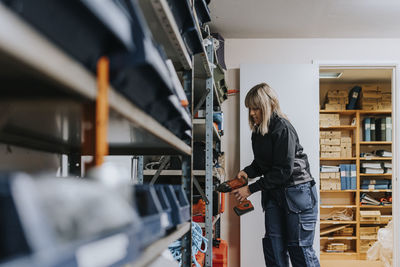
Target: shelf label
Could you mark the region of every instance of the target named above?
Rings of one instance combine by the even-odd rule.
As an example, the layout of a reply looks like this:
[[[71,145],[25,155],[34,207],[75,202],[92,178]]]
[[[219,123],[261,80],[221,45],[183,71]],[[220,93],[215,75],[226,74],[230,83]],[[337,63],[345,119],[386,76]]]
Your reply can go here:
[[[107,238],[84,245],[78,248],[76,252],[76,259],[79,267],[91,267],[106,266],[110,266],[125,258],[127,255],[127,251],[129,243],[129,240],[126,234],[119,234]]]

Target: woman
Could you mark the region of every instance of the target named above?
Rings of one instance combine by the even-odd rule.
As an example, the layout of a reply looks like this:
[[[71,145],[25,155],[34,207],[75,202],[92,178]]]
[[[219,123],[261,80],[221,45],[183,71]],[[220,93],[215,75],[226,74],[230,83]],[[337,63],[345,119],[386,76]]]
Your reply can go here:
[[[232,192],[239,201],[243,201],[252,194],[258,191],[262,192],[262,205],[265,212],[265,226],[266,232],[263,241],[263,248],[266,266],[289,266],[288,261],[289,255],[293,266],[319,266],[319,261],[312,247],[318,210],[316,189],[314,180],[311,175],[307,156],[299,142],[298,135],[286,116],[282,113],[276,93],[264,82],[253,87],[246,96],[245,104],[249,111],[249,122],[252,133],[252,146],[254,159],[251,164],[238,173],[237,177],[253,178],[261,176],[256,182],[244,187],[237,189]]]

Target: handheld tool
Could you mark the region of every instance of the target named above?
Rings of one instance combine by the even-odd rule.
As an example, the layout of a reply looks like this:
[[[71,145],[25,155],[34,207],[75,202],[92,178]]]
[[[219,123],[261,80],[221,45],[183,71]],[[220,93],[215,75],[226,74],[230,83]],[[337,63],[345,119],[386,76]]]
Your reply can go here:
[[[216,191],[223,193],[227,193],[247,185],[248,184],[248,180],[244,177],[239,177],[241,178],[236,178],[225,182],[219,185],[216,189]],[[246,199],[246,200],[242,201],[236,206],[234,208],[235,213],[239,216],[240,216],[254,210],[254,207],[250,201]]]

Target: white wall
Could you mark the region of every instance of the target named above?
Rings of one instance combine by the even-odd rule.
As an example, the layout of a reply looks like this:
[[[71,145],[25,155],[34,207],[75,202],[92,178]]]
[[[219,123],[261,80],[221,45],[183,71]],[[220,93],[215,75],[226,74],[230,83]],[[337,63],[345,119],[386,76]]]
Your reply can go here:
[[[240,156],[240,164],[242,169],[251,163],[253,159],[251,140],[251,134],[248,124],[248,111],[244,104],[245,97],[249,89],[256,84],[265,81],[275,90],[278,96],[282,110],[288,117],[298,134],[300,143],[304,148],[304,152],[308,155],[311,173],[316,180],[316,185],[319,189],[318,172],[319,160],[318,156],[319,148],[318,124],[319,104],[319,95],[314,93],[318,88],[318,70],[316,66],[311,64],[242,64],[240,70]],[[240,221],[241,225],[241,266],[263,266],[264,260],[262,251],[261,240],[265,233],[264,216],[260,203],[261,193],[257,192],[249,198],[255,206],[255,212],[242,216]],[[314,247],[318,254],[319,248],[319,230],[317,226]]]
[[[282,64],[299,63],[297,64],[309,63],[313,60],[362,61],[396,61],[400,60],[400,39],[313,39],[229,39],[225,40],[225,58],[228,69],[237,68],[243,63],[273,63]]]

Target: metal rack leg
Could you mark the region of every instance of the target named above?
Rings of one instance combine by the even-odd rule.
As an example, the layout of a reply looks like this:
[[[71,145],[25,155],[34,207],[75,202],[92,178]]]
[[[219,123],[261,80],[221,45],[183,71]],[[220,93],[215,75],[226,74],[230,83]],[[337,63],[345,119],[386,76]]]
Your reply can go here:
[[[182,184],[183,188],[185,191],[190,202],[191,208],[192,206],[192,191],[193,185],[191,171],[191,167],[192,165],[190,156],[183,156],[182,159]],[[191,267],[192,257],[191,253],[192,251],[192,231],[190,228],[190,231],[183,237],[182,242],[182,266],[187,267]],[[190,211],[190,216],[192,219],[192,211]]]
[[[209,200],[209,204],[206,207],[205,225],[206,233],[206,238],[209,240],[206,254],[206,258],[205,263],[206,267],[212,267],[212,259],[213,227],[212,223],[213,209],[213,74],[211,77],[206,80],[206,89],[210,91],[206,98],[206,156],[205,154],[206,164],[205,168],[206,170],[206,196]],[[213,46],[207,46],[207,55],[210,61],[213,62]]]

